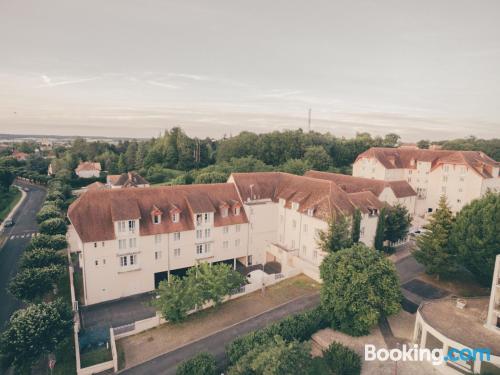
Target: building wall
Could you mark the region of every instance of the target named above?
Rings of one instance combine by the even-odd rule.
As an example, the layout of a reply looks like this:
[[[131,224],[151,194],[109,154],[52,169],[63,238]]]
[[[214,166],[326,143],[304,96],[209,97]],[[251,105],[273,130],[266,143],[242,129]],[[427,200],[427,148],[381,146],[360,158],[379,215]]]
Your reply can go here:
[[[100,176],[100,171],[96,170],[83,170],[75,173],[81,178],[85,178],[98,177]]]
[[[378,221],[378,215],[373,215],[371,216],[367,214],[362,214],[360,229],[360,242],[362,242],[366,245],[370,247],[374,246],[374,242]]]
[[[500,255],[497,255],[496,258],[491,290],[490,301],[488,311],[486,326],[500,334],[500,327],[496,324],[500,319]]]

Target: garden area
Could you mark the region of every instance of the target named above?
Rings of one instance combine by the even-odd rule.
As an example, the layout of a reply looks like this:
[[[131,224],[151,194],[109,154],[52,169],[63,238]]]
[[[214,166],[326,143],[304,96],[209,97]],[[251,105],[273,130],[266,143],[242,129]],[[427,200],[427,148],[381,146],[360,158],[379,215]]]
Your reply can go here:
[[[13,208],[17,204],[21,198],[21,192],[15,187],[11,186],[10,188],[4,190],[0,190],[0,222],[3,222],[9,213]]]

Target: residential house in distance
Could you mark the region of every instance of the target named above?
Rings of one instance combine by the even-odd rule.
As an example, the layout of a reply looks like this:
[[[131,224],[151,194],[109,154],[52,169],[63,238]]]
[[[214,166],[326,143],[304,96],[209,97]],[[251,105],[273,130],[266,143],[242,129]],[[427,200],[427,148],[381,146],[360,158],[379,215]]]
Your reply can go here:
[[[325,255],[317,245],[318,232],[327,229],[329,219],[339,215],[351,216],[357,208],[362,212],[360,240],[371,246],[374,240],[379,210],[384,204],[370,191],[348,193],[331,181],[276,172],[263,173],[236,173],[231,175],[227,183],[198,185],[161,186],[157,187],[89,190],[75,201],[68,210],[68,217],[71,223],[68,234],[71,251],[79,253],[80,264],[82,268],[85,304],[93,304],[150,291],[170,274],[184,274],[188,268],[200,262],[223,262],[233,265],[249,266],[271,262],[280,262],[282,272],[296,269],[319,281],[319,266]]]
[[[29,156],[29,154],[15,150],[14,150],[11,155],[14,158],[18,161],[26,161]]]
[[[460,374],[469,373],[496,374],[500,373],[500,255],[497,254],[490,297],[460,298],[448,298],[423,302],[418,309],[415,325],[413,341],[421,347],[430,349],[441,348],[446,354],[451,348],[456,350],[486,348],[490,350],[490,358],[481,360],[480,355],[468,361],[459,360],[446,362],[442,365],[446,372]]]
[[[76,175],[81,178],[85,178],[100,177],[101,167],[100,163],[96,162],[80,162],[80,163],[75,170]]]
[[[106,186],[110,188],[115,188],[136,187],[148,187],[150,186],[149,182],[137,173],[133,171],[132,171],[118,175],[108,175],[107,178]]]
[[[397,181],[406,180],[417,193],[415,214],[422,215],[432,212],[436,209],[441,195],[445,195],[452,211],[457,212],[465,205],[474,199],[479,198],[489,190],[500,191],[500,164],[480,151],[459,151],[419,149],[415,147],[404,147],[402,148],[371,148],[359,155],[353,165],[353,176],[389,181]]]
[[[378,199],[391,205],[400,204],[408,209],[409,213],[414,214],[417,194],[411,186],[406,180],[394,181],[390,181],[378,180],[328,172],[312,171],[306,172],[305,176],[315,178],[329,180],[334,182],[342,189],[348,193],[356,193],[366,191],[371,191]]]

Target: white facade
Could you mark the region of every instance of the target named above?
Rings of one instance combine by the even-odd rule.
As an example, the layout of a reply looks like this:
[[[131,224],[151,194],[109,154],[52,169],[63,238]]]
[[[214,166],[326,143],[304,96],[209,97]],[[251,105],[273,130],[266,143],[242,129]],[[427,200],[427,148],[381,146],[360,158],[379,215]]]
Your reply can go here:
[[[91,169],[93,170],[80,170],[75,172],[79,178],[86,178],[99,177],[100,175],[100,171],[96,169]]]

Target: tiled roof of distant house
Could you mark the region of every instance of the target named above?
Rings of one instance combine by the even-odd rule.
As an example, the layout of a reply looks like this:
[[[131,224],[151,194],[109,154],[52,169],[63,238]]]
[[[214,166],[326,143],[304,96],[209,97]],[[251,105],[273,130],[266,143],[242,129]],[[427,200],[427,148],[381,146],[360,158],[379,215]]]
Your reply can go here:
[[[149,182],[137,173],[133,171],[130,172],[121,174],[122,175],[112,175],[108,176],[108,181],[111,185],[115,186],[130,187],[136,187],[142,185],[149,185]]]

